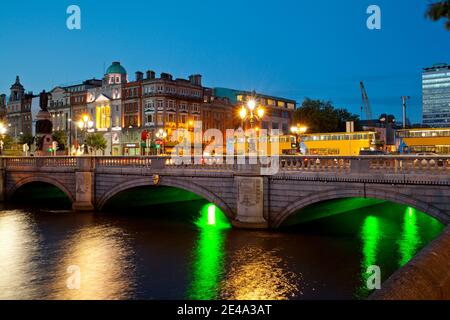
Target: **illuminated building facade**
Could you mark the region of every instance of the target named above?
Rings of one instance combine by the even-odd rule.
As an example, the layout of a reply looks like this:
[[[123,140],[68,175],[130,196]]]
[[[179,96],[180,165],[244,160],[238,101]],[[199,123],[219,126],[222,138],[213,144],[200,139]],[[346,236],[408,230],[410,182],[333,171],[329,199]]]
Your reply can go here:
[[[444,64],[436,64],[432,67],[424,69],[422,77],[423,101],[423,124],[432,127],[450,127],[450,65]]]
[[[173,79],[172,75],[167,73],[162,73],[158,79],[153,71],[148,71],[146,79],[143,82],[143,127],[148,129],[151,134],[160,129],[164,129],[170,137],[172,131],[178,128],[190,129],[194,121],[201,120],[201,106],[203,102],[203,93],[204,89],[202,86],[201,75],[190,75],[189,80],[183,79]]]
[[[108,143],[104,154],[121,155],[120,141],[120,132],[122,129],[122,86],[128,83],[128,76],[126,70],[121,66],[120,62],[114,62],[106,71],[101,87],[96,87],[88,89],[87,98],[87,111],[90,119],[93,123],[93,127],[88,131],[104,133],[104,136]]]
[[[277,97],[246,91],[237,90],[225,88],[214,88],[213,91],[214,96],[218,97],[227,98],[235,107],[234,114],[238,114],[238,109],[247,101],[252,98],[256,98],[258,105],[264,108],[266,114],[260,124],[261,128],[270,131],[277,128],[281,134],[289,134],[291,123],[296,106],[296,101],[288,99]],[[236,119],[236,126],[240,125],[240,119]]]
[[[235,129],[241,126],[239,115],[239,107],[255,93],[219,88],[207,88],[202,85],[202,76],[198,74],[190,75],[187,79],[175,78],[169,73],[162,73],[158,76],[151,70],[144,73],[137,71],[134,81],[129,81],[126,69],[118,62],[113,62],[107,69],[102,80],[92,79],[71,85],[60,85],[50,91],[48,109],[52,116],[54,131],[62,130],[67,132],[70,144],[83,144],[87,133],[102,133],[108,143],[104,155],[136,155],[156,152],[158,132],[164,132],[163,138],[166,152],[177,143],[170,141],[175,129],[186,129],[193,132],[195,121],[202,121],[202,130],[217,129],[223,132],[224,136],[227,129]],[[26,132],[32,133],[33,121],[30,111],[34,95],[30,93],[27,101],[24,87],[17,76],[16,82],[11,86],[11,92],[5,108],[0,107],[6,114],[10,134],[17,137]],[[285,133],[289,132],[292,116],[297,103],[292,100],[256,94],[258,102],[265,110],[264,119],[257,125],[267,129],[279,129]],[[87,116],[90,127],[78,127],[79,122]],[[143,141],[145,135],[148,139]]]

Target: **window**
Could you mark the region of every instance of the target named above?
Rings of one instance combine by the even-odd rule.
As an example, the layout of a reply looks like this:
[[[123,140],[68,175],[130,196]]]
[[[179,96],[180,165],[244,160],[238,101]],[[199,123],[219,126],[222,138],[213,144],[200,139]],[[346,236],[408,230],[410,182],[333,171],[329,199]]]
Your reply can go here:
[[[109,128],[110,124],[110,107],[109,105],[107,106],[102,106],[96,107],[96,123],[97,129],[105,129]]]
[[[147,100],[145,103],[145,108],[147,109],[154,110],[155,107],[154,100]]]
[[[152,113],[148,114],[146,114],[146,121],[149,125],[149,123],[153,123],[154,121],[154,114]]]
[[[169,113],[168,116],[168,122],[174,123],[176,122],[175,118],[176,118],[174,113]]]
[[[199,104],[195,103],[194,103],[192,107],[192,111],[196,113],[199,113],[200,111],[200,109]]]
[[[163,122],[163,114],[160,112],[158,112],[157,115],[157,122],[158,124],[162,124]]]

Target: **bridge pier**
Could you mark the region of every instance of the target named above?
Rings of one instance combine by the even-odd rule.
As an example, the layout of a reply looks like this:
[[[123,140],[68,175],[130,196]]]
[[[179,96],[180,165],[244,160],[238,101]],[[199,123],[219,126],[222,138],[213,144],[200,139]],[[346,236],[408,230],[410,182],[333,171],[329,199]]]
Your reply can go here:
[[[78,211],[91,211],[95,209],[94,202],[94,188],[93,184],[94,180],[94,170],[91,158],[81,157],[77,159],[77,168],[75,174],[75,200],[72,205],[73,210]]]
[[[264,217],[264,179],[260,174],[260,166],[256,165],[243,165],[238,168],[237,173],[234,178],[236,190],[236,216],[232,223],[235,227],[251,229],[268,229],[268,223]]]

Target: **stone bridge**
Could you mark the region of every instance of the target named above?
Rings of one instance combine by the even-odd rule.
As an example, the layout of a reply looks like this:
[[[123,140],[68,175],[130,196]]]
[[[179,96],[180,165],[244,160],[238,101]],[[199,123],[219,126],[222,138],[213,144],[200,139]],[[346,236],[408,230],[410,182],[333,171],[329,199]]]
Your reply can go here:
[[[201,164],[189,164],[175,165],[170,158],[160,157],[0,157],[0,200],[7,201],[21,187],[32,182],[43,182],[51,184],[62,190],[72,202],[74,210],[101,210],[110,199],[119,193],[131,188],[143,186],[170,186],[193,192],[218,206],[236,227],[261,228],[277,228],[289,217],[301,209],[316,203],[333,199],[360,197],[380,199],[410,206],[427,213],[446,225],[450,223],[450,157],[428,156],[369,156],[351,157],[283,156],[276,159],[279,168],[273,175],[261,174],[262,165],[248,164],[249,158],[237,159],[247,163],[219,163],[218,159],[202,159]]]

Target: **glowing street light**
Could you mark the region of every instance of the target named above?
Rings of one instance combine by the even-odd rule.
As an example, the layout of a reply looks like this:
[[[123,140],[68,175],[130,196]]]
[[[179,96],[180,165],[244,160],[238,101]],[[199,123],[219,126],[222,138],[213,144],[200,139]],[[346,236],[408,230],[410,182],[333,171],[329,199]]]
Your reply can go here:
[[[247,103],[247,106],[249,110],[253,111],[256,107],[256,101],[254,99],[250,99]]]
[[[239,113],[241,119],[245,119],[247,116],[247,111],[245,107],[242,107]]]
[[[305,126],[298,125],[296,126],[291,127],[291,132],[296,135],[296,138],[297,152],[300,153],[300,139],[301,135],[305,134],[308,128]]]
[[[241,109],[239,111],[239,115],[242,121],[243,122],[248,119],[252,128],[253,128],[253,124],[255,120],[261,121],[265,114],[265,109],[261,106],[257,106],[257,101],[253,98],[252,98],[247,101],[246,105],[243,105]]]
[[[84,152],[83,152],[85,155],[88,154],[87,139],[87,135],[88,129],[92,128],[94,126],[94,122],[90,120],[90,118],[88,114],[86,114],[82,116],[82,121],[81,119],[78,123],[79,128],[85,130],[84,139]]]

